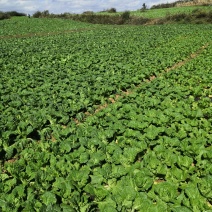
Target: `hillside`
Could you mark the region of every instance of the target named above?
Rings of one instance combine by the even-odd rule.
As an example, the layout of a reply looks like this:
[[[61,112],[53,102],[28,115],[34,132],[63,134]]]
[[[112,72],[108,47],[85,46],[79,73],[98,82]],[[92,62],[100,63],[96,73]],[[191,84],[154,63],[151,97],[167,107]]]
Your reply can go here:
[[[212,11],[212,6],[183,6],[179,7],[162,8],[156,9],[150,9],[144,10],[130,11],[130,13],[132,16],[136,16],[140,17],[141,16],[147,18],[163,18],[167,16],[169,13],[169,15],[173,15],[181,13],[191,14],[193,10],[194,11],[197,10],[201,11],[208,12]],[[104,12],[99,12],[95,14],[108,15],[117,15],[119,16],[124,13],[122,12],[111,13],[106,11]]]
[[[121,25],[125,24],[132,25],[143,25],[156,24],[179,23],[212,23],[212,5],[208,4],[203,5],[203,3],[197,2],[191,4],[191,2],[187,5],[188,2],[182,4],[174,2],[175,7],[170,3],[158,5],[149,9],[143,8],[136,11],[132,11],[116,12],[116,8],[113,8],[100,12],[85,11],[84,13],[80,14],[74,14],[70,13],[58,14],[49,13],[49,11],[45,10],[42,12],[38,11],[33,14],[33,18],[54,18],[71,19],[75,21],[86,22],[94,24],[104,24]],[[0,20],[5,19],[9,19],[12,17],[22,16],[26,16],[26,14],[14,12],[0,12]]]
[[[139,10],[135,11],[115,12],[110,12],[111,10],[95,13],[88,11],[80,15],[76,15],[70,14],[66,17],[76,20],[86,22],[97,24],[119,24],[141,25],[156,24],[179,23],[212,23],[212,7],[209,5],[205,6],[193,6],[173,7],[167,8],[151,9]]]

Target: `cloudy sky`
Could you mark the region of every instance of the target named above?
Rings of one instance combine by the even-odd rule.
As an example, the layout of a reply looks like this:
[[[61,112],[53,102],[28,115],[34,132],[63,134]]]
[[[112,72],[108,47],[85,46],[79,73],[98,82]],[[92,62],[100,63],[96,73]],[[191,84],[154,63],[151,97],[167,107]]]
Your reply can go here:
[[[171,2],[173,2],[173,0],[0,0],[0,11],[10,11],[15,10],[15,11],[27,13],[32,14],[37,11],[49,10],[50,13],[62,13],[66,12],[75,13],[81,13],[85,11],[100,11],[114,7],[119,11],[132,10],[136,10],[141,8],[143,3],[144,3],[149,7],[150,7],[155,4]]]

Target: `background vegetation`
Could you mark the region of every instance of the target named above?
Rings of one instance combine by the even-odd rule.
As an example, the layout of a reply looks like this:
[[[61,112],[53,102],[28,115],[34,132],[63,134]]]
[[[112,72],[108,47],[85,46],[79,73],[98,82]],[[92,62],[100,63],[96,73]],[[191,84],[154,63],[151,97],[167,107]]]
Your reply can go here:
[[[10,19],[11,17],[18,16],[18,17],[22,16],[26,16],[26,14],[24,13],[22,13],[15,11],[4,12],[0,11],[0,20],[6,19]]]
[[[167,8],[159,9],[153,9],[147,10],[144,4],[142,10],[130,12],[132,11],[116,12],[115,8],[110,9],[103,12],[103,11],[99,13],[95,13],[91,11],[87,11],[82,14],[73,14],[67,13],[56,15],[58,14],[50,14],[49,11],[44,11],[42,12],[38,11],[32,16],[35,18],[64,18],[82,22],[86,22],[94,24],[114,24],[118,25],[125,24],[135,25],[152,24],[179,23],[212,23],[212,11],[210,6],[206,7],[200,6],[177,8],[165,9]]]
[[[86,22],[94,24],[109,24],[116,25],[129,24],[133,25],[154,24],[160,24],[180,22],[181,23],[212,23],[211,13],[212,13],[211,5],[205,3],[201,5],[196,6],[194,1],[188,0],[180,1],[182,0],[171,3],[166,3],[154,5],[149,9],[145,3],[143,3],[141,8],[136,11],[131,11],[117,12],[116,8],[110,8],[100,12],[86,11],[81,14],[63,13],[59,14],[55,14],[51,13],[47,10],[41,11],[37,11],[31,16],[34,18],[62,18],[76,20],[74,21]],[[26,14],[13,11],[8,12],[0,12],[0,20],[7,19],[16,16],[26,16]],[[182,6],[189,3],[194,6]]]

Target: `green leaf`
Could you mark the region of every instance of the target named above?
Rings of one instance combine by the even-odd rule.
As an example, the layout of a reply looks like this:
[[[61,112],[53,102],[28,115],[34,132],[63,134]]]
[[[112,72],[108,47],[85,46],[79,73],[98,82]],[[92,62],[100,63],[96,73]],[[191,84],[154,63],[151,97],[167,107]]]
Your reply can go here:
[[[41,197],[41,198],[43,202],[46,206],[55,204],[57,200],[55,194],[51,193],[53,192],[46,191]]]
[[[203,117],[203,113],[201,109],[198,109],[196,112],[196,117],[199,118]]]
[[[205,209],[205,198],[202,197],[198,188],[196,184],[196,183],[189,182],[186,186],[185,191],[186,196],[189,198],[189,202],[194,212],[195,211],[204,211]]]
[[[140,170],[135,170],[134,173],[135,173],[133,178],[135,182],[136,186],[137,186],[139,191],[147,191],[153,184],[153,180],[152,173],[146,168],[144,168]]]
[[[182,169],[185,168],[187,169],[190,168],[193,162],[193,159],[187,156],[183,156],[179,155],[177,158],[177,163]]]
[[[191,212],[193,211],[188,208],[184,206],[174,206],[176,207],[172,207],[172,211],[175,212]]]
[[[148,198],[146,194],[144,193],[139,193],[139,195],[135,200],[133,204],[133,209],[137,211],[141,211],[154,212],[160,212],[167,211],[167,204],[164,202],[160,200],[159,200],[155,202],[153,202],[149,199]]]
[[[119,181],[117,182],[116,187],[115,185],[112,191],[113,195],[114,195],[114,199],[116,200],[118,204],[123,204],[124,201],[130,201],[134,200],[136,196],[136,192],[134,186],[133,188],[131,181],[133,180],[128,177],[124,177]]]
[[[167,182],[162,182],[158,184],[154,184],[154,186],[153,187],[155,192],[161,199],[162,200],[166,202],[172,202],[175,198],[176,200],[177,194],[177,185],[175,183]]]
[[[9,146],[11,147],[7,147],[6,150],[6,156],[5,154],[6,158],[6,159],[10,159],[14,156],[15,148],[14,146]]]
[[[97,186],[96,188],[95,186],[94,193],[97,200],[98,201],[103,201],[101,200],[105,199],[105,197],[109,195],[109,191],[105,188],[102,186]]]
[[[139,148],[133,147],[129,147],[124,149],[124,155],[123,153],[124,158],[126,158],[128,163],[133,163],[135,161],[136,157],[140,150]]]
[[[52,190],[54,193],[59,192],[62,197],[66,198],[70,196],[70,192],[73,188],[73,186],[72,186],[70,181],[65,179],[62,177],[57,177],[55,181],[52,186]]]
[[[177,180],[181,181],[185,181],[187,179],[188,175],[188,174],[187,170],[182,170],[175,167],[174,166],[171,170],[171,171],[170,175],[171,173]]]
[[[29,135],[32,131],[33,133],[33,127],[32,126],[28,126],[27,129],[27,135]]]
[[[105,212],[114,212],[118,211],[116,209],[116,202],[114,201],[110,198],[106,198],[104,201],[100,202],[98,202],[98,206],[100,211]]]
[[[60,206],[63,211],[64,212],[75,212],[76,211],[72,206],[62,203]]]
[[[22,198],[26,195],[25,192],[25,186],[23,185],[19,185],[15,187],[12,192],[14,195],[15,196],[20,197],[18,198]]]
[[[90,158],[88,153],[87,152],[83,152],[85,153],[80,154],[80,163],[86,163],[89,159]]]
[[[112,164],[112,169],[110,174],[110,178],[118,178],[127,174],[128,172],[127,168],[125,166],[121,165],[116,165]]]
[[[212,200],[212,176],[210,175],[205,176],[207,177],[202,178],[200,182],[198,183],[198,187],[202,195],[207,198],[211,200]]]
[[[103,180],[104,179],[102,175],[90,175],[91,180],[91,184],[96,185],[94,184],[100,185],[101,185],[101,184]]]
[[[146,133],[146,137],[149,139],[153,140],[157,137],[160,132],[160,130],[156,127],[152,125],[150,125],[147,129]]]

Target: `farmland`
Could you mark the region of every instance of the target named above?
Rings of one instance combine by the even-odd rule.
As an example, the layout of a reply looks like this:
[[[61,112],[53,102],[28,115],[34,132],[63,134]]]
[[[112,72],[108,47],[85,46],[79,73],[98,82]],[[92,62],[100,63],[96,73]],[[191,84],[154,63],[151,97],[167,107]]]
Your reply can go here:
[[[166,16],[171,14],[172,15],[179,14],[183,13],[190,14],[195,10],[206,11],[211,11],[211,6],[186,6],[184,7],[174,7],[163,9],[165,8],[157,9],[151,9],[143,11],[130,11],[130,14],[133,16],[141,16],[145,18],[163,18]],[[98,14],[118,15],[120,15],[122,14],[122,12],[113,13],[105,12],[100,12]]]
[[[74,21],[58,19],[31,19],[24,17],[13,17],[13,18],[6,20],[0,22],[1,31],[0,32],[0,37],[9,36],[22,35],[31,34],[50,33],[62,32],[72,30],[76,30],[84,28],[89,28],[89,25],[91,28],[91,25]]]
[[[192,6],[190,7],[177,7],[162,9],[155,9],[147,10],[144,12],[135,11],[131,12],[132,15],[137,16],[142,16],[146,18],[162,18],[166,16],[171,14],[171,15],[183,13],[190,14],[194,11],[196,10],[203,11],[211,11],[211,6]]]
[[[212,25],[179,25],[181,24],[146,26],[100,26],[58,19],[36,19],[19,18],[0,22],[4,26],[0,41],[1,50],[0,55],[1,76],[0,81],[0,210],[5,212],[22,211],[101,211],[107,212],[124,211],[156,211],[160,212],[169,211],[192,211],[199,212],[212,210],[212,92],[211,84],[212,80]],[[12,22],[18,22],[20,29],[9,27]],[[26,26],[31,27],[30,36],[27,36]]]

